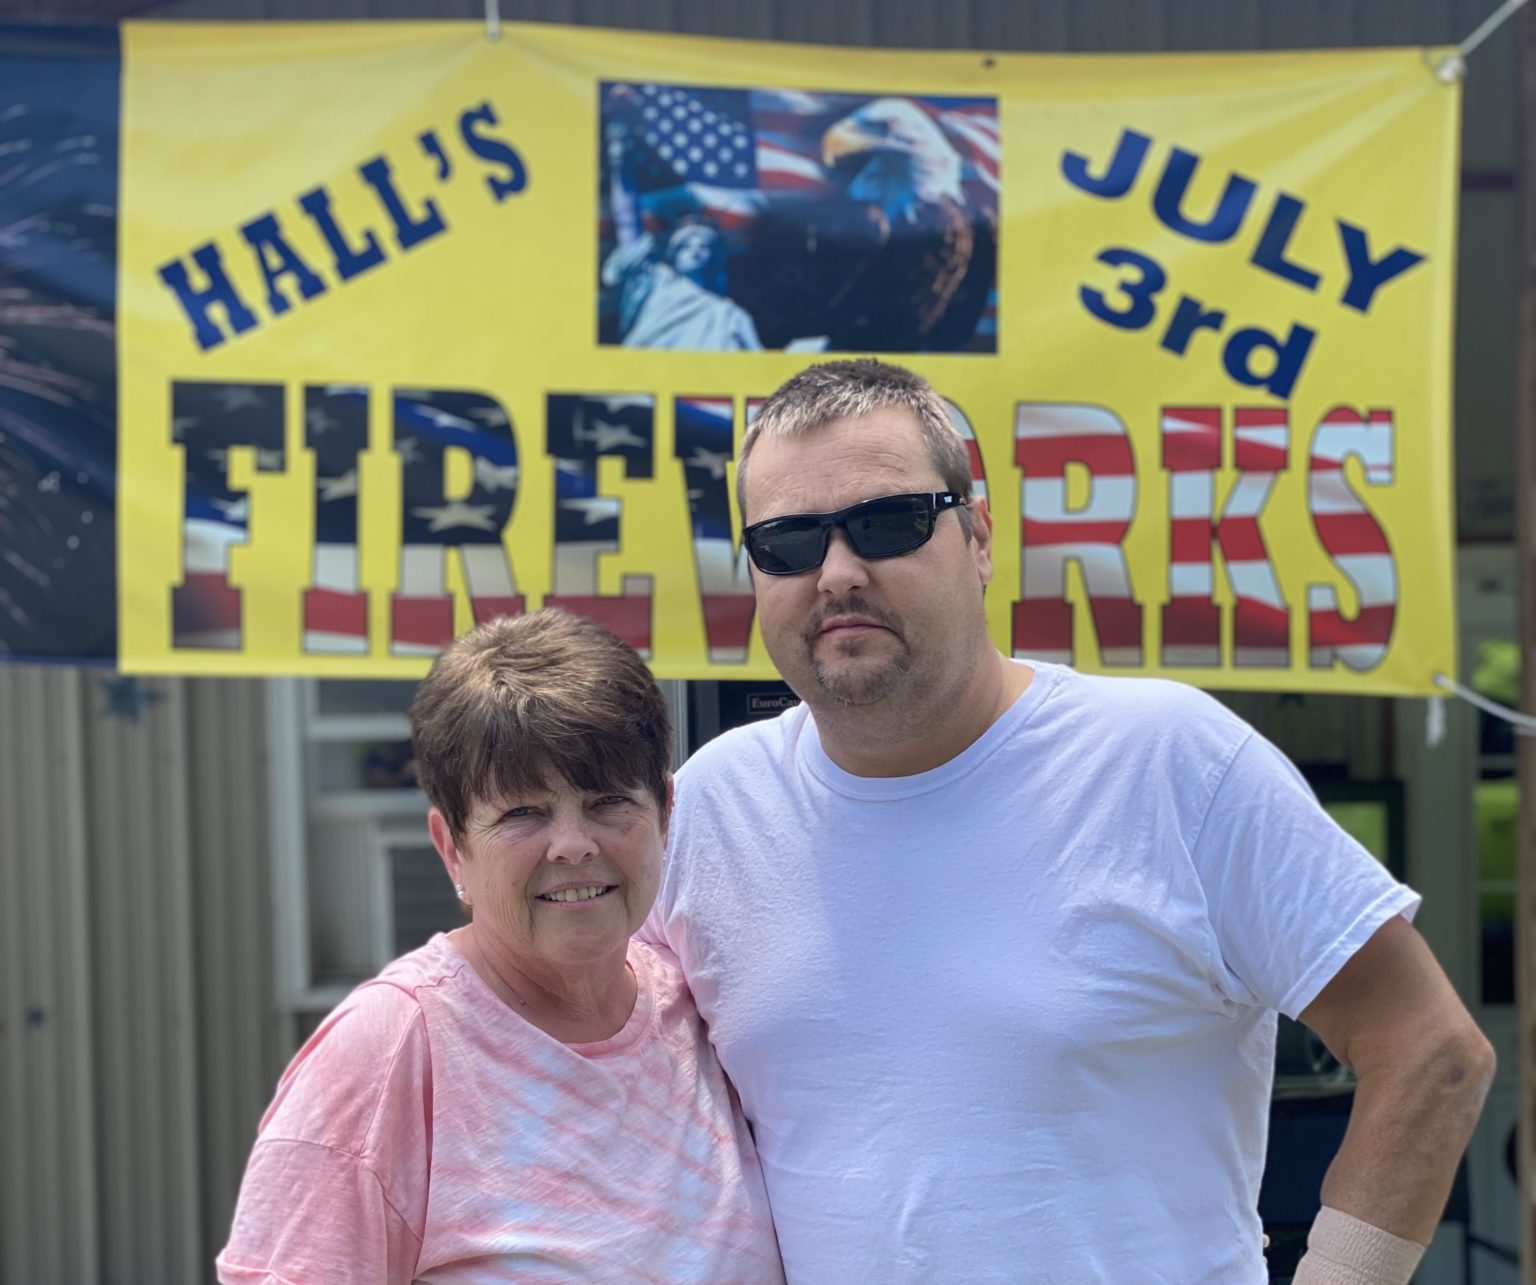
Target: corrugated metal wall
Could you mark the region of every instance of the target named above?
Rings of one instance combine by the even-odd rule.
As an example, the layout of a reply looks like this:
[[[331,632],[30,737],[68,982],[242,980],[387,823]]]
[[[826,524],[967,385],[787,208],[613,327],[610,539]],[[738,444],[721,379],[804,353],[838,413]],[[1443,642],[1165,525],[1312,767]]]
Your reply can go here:
[[[136,718],[108,715],[109,694],[100,675],[0,665],[0,1282],[31,1285],[191,1285],[211,1279],[210,1258],[222,1241],[254,1126],[296,1036],[293,1019],[275,1005],[266,760],[298,748],[264,745],[263,685],[250,681],[152,680],[143,685],[157,697]],[[1494,7],[1490,0],[736,0],[504,0],[502,17],[837,43],[1059,51],[1190,49],[1454,43]],[[1459,467],[1484,490],[1462,494],[1463,523],[1497,509],[1508,468],[1513,412],[1513,61],[1507,32],[1479,53],[1467,88],[1466,168],[1483,176],[1465,196],[1458,393]],[[193,19],[479,18],[481,0],[180,0],[142,7],[157,17]],[[0,14],[69,14],[64,2],[0,0]]]
[[[209,1280],[209,1258],[225,1233],[249,1139],[291,1045],[291,1022],[274,1001],[261,683],[158,679],[135,686],[76,671],[0,666],[0,1056],[0,1280],[39,1285],[171,1285]]]
[[[0,667],[0,991],[0,1281],[94,1282],[99,1262],[95,1225],[98,1186],[92,969],[88,805],[83,797],[84,755],[81,711],[82,681],[76,673]]]

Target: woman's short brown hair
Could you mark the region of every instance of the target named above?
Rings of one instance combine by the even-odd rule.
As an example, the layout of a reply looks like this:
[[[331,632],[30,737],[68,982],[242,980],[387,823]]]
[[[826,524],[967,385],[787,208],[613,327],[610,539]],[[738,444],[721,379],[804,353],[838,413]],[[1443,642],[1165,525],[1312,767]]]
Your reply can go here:
[[[524,616],[493,620],[464,635],[440,655],[414,697],[410,715],[418,778],[431,804],[441,811],[455,837],[460,839],[478,801],[509,799],[565,781],[579,790],[648,788],[666,816],[672,739],[670,715],[660,688],[637,653],[600,624],[558,609],[546,608]]]

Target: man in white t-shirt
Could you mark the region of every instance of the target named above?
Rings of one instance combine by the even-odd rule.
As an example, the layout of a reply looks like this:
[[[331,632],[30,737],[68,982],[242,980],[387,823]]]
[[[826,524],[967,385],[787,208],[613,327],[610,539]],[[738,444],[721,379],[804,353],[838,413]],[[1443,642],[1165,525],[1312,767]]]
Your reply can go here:
[[[1419,900],[1331,823],[1286,759],[1213,700],[1179,683],[1087,677],[1055,664],[1011,662],[988,639],[982,596],[992,575],[990,514],[971,493],[969,454],[931,387],[899,366],[846,360],[804,370],[765,402],[743,445],[737,480],[760,620],[770,656],[804,705],[709,743],[679,773],[668,871],[644,936],[674,949],[755,1132],[789,1281],[812,1285],[922,1281],[1255,1285],[1265,1280],[1257,1210],[1278,1010],[1307,1023],[1359,1078],[1348,1135],[1328,1173],[1298,1282],[1405,1283],[1432,1234],[1492,1074],[1492,1052],[1409,921]]]

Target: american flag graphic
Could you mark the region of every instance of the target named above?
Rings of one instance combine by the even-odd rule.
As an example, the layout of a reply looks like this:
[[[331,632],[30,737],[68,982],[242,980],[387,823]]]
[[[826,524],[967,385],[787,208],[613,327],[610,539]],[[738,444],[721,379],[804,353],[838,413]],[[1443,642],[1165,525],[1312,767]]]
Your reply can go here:
[[[315,457],[315,491],[314,495],[315,543],[311,585],[303,596],[303,647],[306,652],[360,655],[368,651],[368,601],[360,583],[359,531],[360,457],[367,445],[369,400],[366,386],[330,385],[305,389],[305,440]]]
[[[458,391],[397,389],[393,398],[394,442],[402,466],[402,545],[398,588],[391,600],[391,648],[396,655],[432,655],[450,643],[454,635],[453,600],[446,587],[446,561],[450,549],[457,549],[477,623],[502,615],[520,615],[524,607],[502,539],[516,502],[520,473],[517,445],[506,410],[494,399],[482,394]],[[472,486],[467,495],[448,498],[445,453],[454,446],[467,452],[472,458]]]
[[[249,451],[259,472],[282,471],[286,466],[284,443],[284,390],[282,385],[188,380],[173,384],[170,437],[181,449],[183,461],[183,580],[171,590],[172,637],[175,648],[195,650],[239,650],[243,637],[243,605],[240,591],[229,579],[231,552],[248,541],[251,498],[229,482],[232,451]]]
[[[730,399],[680,398],[675,404],[675,452],[684,469],[695,567],[709,657],[713,663],[742,663],[746,660],[755,607],[746,553],[733,534],[728,475],[733,466],[734,404]]]
[[[1130,436],[1120,419],[1104,407],[1020,402],[1015,416],[1015,461],[1023,473],[1021,534],[1023,551],[1021,600],[1014,605],[1013,651],[1016,656],[1074,663],[1073,607],[1066,597],[1066,566],[1076,560],[1086,583],[1101,655],[1106,665],[1139,666],[1143,653],[1142,611],[1135,597],[1122,543],[1135,511],[1137,482]],[[1087,504],[1071,509],[1067,503],[1067,465],[1083,464],[1093,476]]]
[[[727,214],[750,218],[757,210],[747,193],[826,193],[835,184],[820,155],[820,141],[826,129],[872,100],[871,96],[762,89],[715,89],[643,84],[633,86],[605,85],[606,111],[633,119],[642,145],[629,163],[637,191],[660,194],[685,185],[702,206]],[[962,179],[995,208],[999,183],[1000,143],[995,99],[912,99],[937,123],[963,159]]]
[[[1309,507],[1319,541],[1351,586],[1357,607],[1346,615],[1338,589],[1321,584],[1308,587],[1310,663],[1315,668],[1332,668],[1338,661],[1354,671],[1366,671],[1381,663],[1392,637],[1399,594],[1396,563],[1384,531],[1351,486],[1343,470],[1350,455],[1360,460],[1367,486],[1390,486],[1394,476],[1394,427],[1392,411],[1377,408],[1365,413],[1339,406],[1326,414],[1312,444],[1309,462]]]
[[[652,598],[650,576],[623,576],[619,595],[598,593],[599,555],[618,551],[621,543],[621,505],[619,499],[598,493],[598,458],[608,455],[623,459],[626,477],[649,478],[654,472],[654,399],[646,395],[552,395],[547,400],[547,448],[555,463],[555,510],[552,587],[543,605],[560,607],[601,623],[644,656],[650,656]]]
[[[1233,598],[1233,664],[1238,667],[1286,667],[1289,662],[1289,614],[1261,531],[1260,520],[1279,473],[1287,467],[1289,436],[1287,413],[1283,408],[1238,408],[1234,415],[1234,465],[1240,472],[1218,517],[1215,512],[1215,474],[1221,463],[1223,409],[1208,407],[1165,407],[1162,414],[1163,463],[1170,476],[1170,600],[1163,610],[1162,656],[1164,665],[1216,667],[1221,664],[1221,620],[1214,598],[1213,547],[1219,546]]]
[[[763,252],[753,234],[765,221],[777,226],[821,202],[817,230],[809,239],[848,237],[850,258],[860,258],[859,238],[867,231],[851,215],[827,218],[826,202],[847,201],[851,210],[866,199],[852,176],[858,167],[833,164],[824,149],[829,130],[889,104],[929,124],[933,147],[954,163],[958,183],[949,190],[986,245],[977,249],[972,295],[980,302],[965,314],[971,329],[962,341],[928,342],[900,350],[996,351],[997,314],[994,251],[1000,192],[1001,142],[996,100],[989,98],[887,96],[761,88],[716,88],[669,84],[608,82],[601,85],[602,152],[599,261],[604,262],[622,240],[631,213],[618,207],[614,191],[627,192],[640,227],[661,238],[685,220],[702,220],[728,237],[731,255],[748,258]],[[709,288],[738,300],[764,322],[749,284],[743,294],[734,267]],[[611,299],[599,329],[603,342],[616,342]],[[877,271],[897,274],[892,255]]]

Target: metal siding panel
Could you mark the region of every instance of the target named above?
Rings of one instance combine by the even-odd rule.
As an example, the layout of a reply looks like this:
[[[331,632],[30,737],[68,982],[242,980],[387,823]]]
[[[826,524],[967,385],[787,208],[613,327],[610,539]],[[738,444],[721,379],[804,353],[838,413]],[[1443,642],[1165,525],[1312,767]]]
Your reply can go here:
[[[0,756],[0,933],[4,976],[0,978],[0,1120],[7,1143],[0,1169],[0,1279],[90,1281],[96,1274],[94,1134],[90,1079],[92,1073],[84,840],[80,806],[79,676],[69,670],[0,667],[0,724],[6,728],[6,752]]]
[[[1250,13],[1251,5],[1230,5],[1224,0],[1186,0],[1165,9],[1168,49],[1201,51],[1234,47],[1253,42],[1244,40],[1244,34],[1251,26],[1253,39],[1258,36],[1258,18]]]
[[[727,36],[741,38],[761,38],[771,34],[771,13],[769,4],[751,4],[741,7],[711,3],[711,0],[674,0],[677,30],[704,35]]]
[[[873,42],[868,33],[872,24],[867,8],[864,4],[846,5],[825,3],[820,0],[779,0],[770,7],[765,6],[770,34],[778,39],[803,43],[831,44],[842,45]]]
[[[1261,16],[1261,31],[1266,47],[1281,49],[1322,48],[1355,44],[1359,20],[1355,0],[1295,0],[1290,4],[1266,6]]]
[[[839,11],[843,29],[842,42],[854,45],[914,48],[938,43],[937,34],[939,25],[930,0],[884,0],[876,7],[837,5]],[[798,37],[785,30],[785,38],[794,39]]]
[[[517,15],[522,20],[562,23],[575,23],[577,19],[577,0],[527,0],[515,7],[522,12]],[[507,13],[505,9],[502,14],[507,18]]]
[[[1098,4],[1073,6],[1069,13],[1069,48],[1075,51],[1145,51],[1163,48],[1167,36],[1164,5],[1141,3],[1136,0],[1101,0]]]
[[[1511,374],[1517,364],[1520,285],[1510,266],[1519,258],[1519,204],[1516,192],[1467,193],[1461,201],[1460,268],[1456,314],[1457,352],[1455,389],[1455,470],[1460,531],[1465,539],[1511,539],[1516,526],[1516,478],[1511,457],[1513,430],[1517,417],[1517,385]]]
[[[201,679],[187,683],[189,766],[198,1004],[199,1094],[202,1105],[202,1221],[205,1253],[214,1254],[226,1241],[238,1187],[261,1113],[270,1100],[278,1076],[294,1048],[291,1020],[277,1010],[274,979],[270,838],[266,807],[265,684],[259,680]]]
[[[973,0],[972,13],[973,44],[979,48],[1006,51],[1050,52],[1066,49],[1069,45],[1069,28],[1074,7],[1066,0],[1044,0],[1040,3],[1022,6],[1011,0]]]
[[[104,1285],[200,1281],[207,1276],[200,1245],[197,1094],[193,1032],[191,923],[185,786],[186,756],[183,701],[178,680],[155,680],[163,699],[135,722],[98,716],[88,721],[89,773],[87,781],[94,871],[98,1048],[111,1051],[98,1079],[102,1186]]]
[[[17,749],[7,757],[5,810],[11,829],[4,874],[6,924],[4,1037],[6,1044],[6,1156],[3,1211],[0,1220],[3,1229],[7,1278],[35,1279],[44,1267],[52,1225],[34,1206],[37,1193],[32,1158],[47,1141],[40,1136],[48,1117],[45,1108],[34,1100],[33,1045],[26,1015],[36,1002],[31,963],[35,934],[29,874],[36,862],[39,817],[47,803],[31,794],[27,770],[33,754],[29,750],[44,727],[30,690],[22,685],[23,677],[36,671],[8,671],[4,722]]]
[[[59,1069],[66,1107],[64,1151],[68,1166],[64,1188],[57,1193],[59,1211],[68,1211],[65,1232],[71,1247],[66,1278],[93,1281],[99,1274],[99,1254],[95,1226],[97,1199],[95,1153],[96,1120],[93,1087],[95,1069],[88,929],[90,898],[86,817],[79,805],[84,764],[82,711],[89,696],[88,676],[66,671],[55,683],[49,786],[54,797],[43,822],[48,828],[48,862],[38,868],[54,885],[48,904],[56,906],[64,931],[46,930],[59,975],[60,1016],[56,1025],[67,1057]],[[37,920],[40,925],[50,923],[46,913]]]
[[[203,1194],[200,1164],[200,1100],[197,1077],[194,918],[189,812],[189,775],[184,680],[169,680],[166,716],[156,764],[161,815],[179,821],[167,835],[160,819],[152,817],[146,837],[163,879],[170,930],[159,935],[159,963],[165,982],[166,1045],[174,1050],[173,1073],[163,1083],[172,1146],[168,1161],[167,1202],[160,1212],[167,1234],[166,1257],[169,1279],[193,1282],[207,1278],[198,1211]]]
[[[579,0],[576,20],[578,24],[637,30],[674,30],[672,6],[667,0]]]
[[[1513,188],[1519,153],[1519,125],[1517,99],[1517,65],[1515,27],[1513,20],[1487,40],[1469,59],[1469,71],[1463,85],[1463,169],[1507,171]],[[1475,17],[1463,16],[1453,35],[1456,42],[1466,38],[1486,14]]]
[[[262,0],[174,0],[151,11],[147,16],[155,21],[168,20],[209,21],[258,21],[268,18],[270,6]],[[316,4],[316,17],[320,17],[329,8],[328,4]]]
[[[24,733],[20,715],[20,668],[0,667],[0,726],[10,729],[0,743],[0,1138],[10,1140],[0,1148],[0,1280],[30,1280],[30,1266],[23,1257],[30,1242],[24,1238],[28,1228],[20,1207],[26,1180],[24,1150],[19,1144],[26,1115],[21,1092],[23,1073],[20,1034],[24,1000],[20,983],[24,917],[20,912],[20,877],[27,852],[17,778],[17,754]]]

